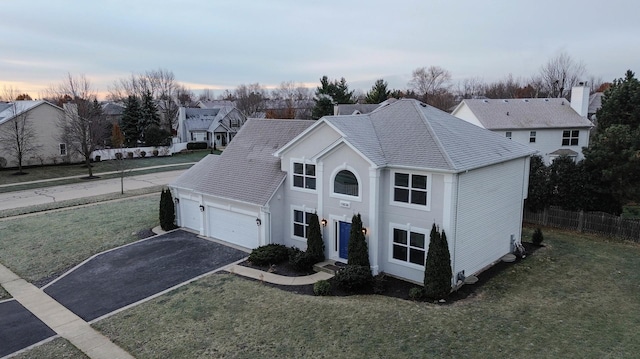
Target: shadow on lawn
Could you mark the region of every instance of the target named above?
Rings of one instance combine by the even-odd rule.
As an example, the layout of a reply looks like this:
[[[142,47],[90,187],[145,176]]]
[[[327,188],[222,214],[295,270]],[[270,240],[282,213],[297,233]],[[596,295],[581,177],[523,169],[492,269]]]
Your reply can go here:
[[[450,295],[447,299],[444,305],[449,305],[461,300],[474,297],[482,286],[495,276],[505,270],[514,265],[518,265],[521,261],[526,261],[535,251],[544,246],[538,246],[528,242],[523,242],[526,252],[525,258],[517,258],[515,262],[509,263],[501,261],[477,275],[478,281],[474,284],[470,284],[464,285]],[[329,281],[332,288],[332,296],[344,296],[368,294],[375,294],[407,300],[411,300],[409,296],[410,289],[419,285],[387,275],[376,275],[376,279],[381,284],[382,292],[378,293],[374,293],[373,289],[356,292],[349,292],[339,289],[332,277]],[[290,276],[304,276],[312,273],[300,273],[291,268],[287,263],[275,266],[256,266],[246,261],[239,264],[241,265],[260,270],[273,272],[275,274]],[[313,291],[313,285],[291,286],[279,285],[263,282],[266,285],[280,289],[289,292],[304,295],[315,295]]]

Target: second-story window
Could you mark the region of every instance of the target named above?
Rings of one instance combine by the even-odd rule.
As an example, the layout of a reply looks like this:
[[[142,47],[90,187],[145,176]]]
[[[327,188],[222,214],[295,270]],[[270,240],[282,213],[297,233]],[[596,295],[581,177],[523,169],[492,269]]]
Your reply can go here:
[[[579,130],[565,130],[563,131],[562,144],[564,146],[577,146],[579,143]]]
[[[295,187],[316,190],[316,172],[315,165],[311,164],[295,162],[293,165],[293,186]]]

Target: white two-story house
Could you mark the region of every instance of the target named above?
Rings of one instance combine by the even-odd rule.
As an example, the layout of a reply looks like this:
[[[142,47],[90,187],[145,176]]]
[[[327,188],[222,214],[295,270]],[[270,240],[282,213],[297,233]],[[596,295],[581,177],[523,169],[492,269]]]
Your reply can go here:
[[[400,100],[381,107],[368,114],[324,117],[316,122],[289,120],[248,120],[223,155],[206,157],[170,185],[178,204],[178,225],[247,249],[270,243],[279,243],[304,249],[310,213],[317,213],[321,221],[327,258],[346,262],[351,217],[360,212],[365,227],[372,269],[376,273],[381,271],[415,282],[422,282],[430,229],[434,223],[446,232],[451,254],[454,277],[459,273],[467,275],[477,273],[513,250],[513,243],[520,240],[523,204],[527,192],[529,158],[535,151],[503,136],[480,128],[415,100]]]
[[[588,147],[592,122],[587,119],[589,102],[589,89],[585,86],[577,86],[572,89],[571,102],[561,98],[490,99],[465,99],[453,110],[452,115],[478,126],[500,134],[512,140],[529,146],[537,151],[547,164],[551,163],[555,158],[564,155],[571,157],[577,162],[584,158],[582,151],[582,147]]]

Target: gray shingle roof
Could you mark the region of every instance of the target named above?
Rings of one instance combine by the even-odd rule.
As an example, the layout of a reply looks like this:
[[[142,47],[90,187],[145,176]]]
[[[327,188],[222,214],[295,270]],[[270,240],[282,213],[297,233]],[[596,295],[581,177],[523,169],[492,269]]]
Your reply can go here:
[[[443,170],[459,172],[533,154],[534,150],[525,145],[510,140],[500,135],[473,125],[437,109],[414,100],[404,99],[382,107],[369,114],[352,116],[328,116],[323,119],[344,134],[345,139],[378,166],[404,166],[418,168]]]
[[[364,114],[369,113],[375,110],[380,104],[339,104],[335,106],[335,115],[353,115],[356,111],[360,114]]]
[[[602,99],[604,95],[604,93],[602,92],[598,92],[590,95],[588,110],[588,113],[596,113],[598,109],[600,109],[602,105]]]
[[[569,101],[559,98],[533,98],[531,99],[466,99],[462,102],[467,105],[484,127],[491,130],[524,129],[563,128],[572,128],[591,127],[592,123],[579,115],[571,107]]]
[[[251,119],[245,123],[223,153],[219,156],[209,155],[180,176],[171,185],[189,189],[219,197],[231,199],[254,204],[263,205],[267,203],[286,175],[280,168],[280,159],[273,156],[274,152],[287,143],[311,125],[315,121],[293,120],[271,120]]]

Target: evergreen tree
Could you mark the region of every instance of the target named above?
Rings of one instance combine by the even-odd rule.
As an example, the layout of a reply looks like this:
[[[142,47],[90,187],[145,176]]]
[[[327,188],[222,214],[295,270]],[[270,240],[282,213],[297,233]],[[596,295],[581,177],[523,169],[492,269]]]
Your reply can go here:
[[[142,114],[141,121],[140,125],[142,133],[142,137],[144,138],[147,130],[151,127],[160,128],[160,117],[152,95],[150,91],[146,91],[143,96],[142,101],[142,109],[141,107]]]
[[[597,122],[596,131],[590,142],[590,146],[584,149],[586,171],[590,177],[589,186],[594,189],[592,197],[595,209],[599,209],[611,213],[620,213],[621,205],[633,201],[640,201],[640,144],[640,84],[633,72],[628,70],[624,79],[615,80],[612,86],[606,91],[602,100],[602,107],[596,112]]]
[[[386,100],[391,96],[391,92],[388,88],[387,82],[382,79],[378,79],[373,86],[370,91],[366,93],[365,103],[370,104],[378,104]]]
[[[363,226],[360,213],[358,213],[352,217],[349,242],[348,245],[348,265],[356,265],[370,268],[370,265],[368,247],[363,230]]]
[[[577,210],[585,208],[585,197],[586,175],[582,162],[577,163],[571,158],[567,156],[560,156],[553,161],[549,168],[549,188],[551,189],[550,204],[555,206],[559,206],[567,210]]]
[[[314,100],[316,103],[312,111],[312,116],[315,120],[325,116],[333,114],[333,105],[338,104],[349,104],[354,103],[353,91],[349,91],[348,86],[345,79],[329,81],[328,76],[323,76],[320,80],[321,85],[317,87]]]
[[[138,98],[134,96],[128,96],[123,113],[121,121],[121,129],[123,132],[125,137],[125,141],[128,146],[136,146],[137,142],[141,139],[142,135],[140,124],[142,116],[142,112]]]
[[[308,256],[312,259],[313,263],[323,262],[325,258],[324,251],[324,245],[320,226],[318,217],[316,213],[310,215],[309,222],[310,220],[309,227],[307,233],[307,248],[306,252]]]
[[[541,156],[537,155],[531,157],[530,164],[529,180],[528,195],[525,204],[526,208],[534,212],[540,211],[549,206],[550,200],[549,171]]]
[[[159,216],[161,228],[166,231],[172,230],[176,228],[175,221],[175,209],[173,200],[171,192],[169,189],[162,189],[161,196],[159,212]]]
[[[439,229],[434,222],[430,235],[430,240],[425,267],[424,285],[425,295],[430,298],[437,299],[444,299],[450,294],[451,288],[452,272],[450,254],[444,229],[441,234]]]

